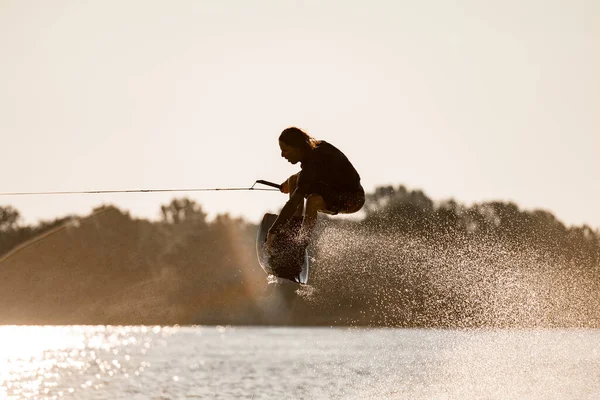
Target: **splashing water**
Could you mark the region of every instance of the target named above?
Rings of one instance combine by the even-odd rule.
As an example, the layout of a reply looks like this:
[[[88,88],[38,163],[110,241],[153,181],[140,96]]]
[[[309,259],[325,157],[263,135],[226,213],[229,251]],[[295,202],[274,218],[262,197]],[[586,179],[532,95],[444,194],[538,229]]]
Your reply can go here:
[[[591,271],[584,271],[571,261],[555,258],[543,251],[524,244],[516,246],[478,238],[443,240],[388,231],[379,226],[376,232],[350,225],[324,223],[316,236],[313,250],[316,261],[312,272],[310,294],[302,296],[310,308],[337,315],[337,322],[350,325],[468,327],[542,327],[564,326],[575,327],[600,326],[600,299],[597,281]]]

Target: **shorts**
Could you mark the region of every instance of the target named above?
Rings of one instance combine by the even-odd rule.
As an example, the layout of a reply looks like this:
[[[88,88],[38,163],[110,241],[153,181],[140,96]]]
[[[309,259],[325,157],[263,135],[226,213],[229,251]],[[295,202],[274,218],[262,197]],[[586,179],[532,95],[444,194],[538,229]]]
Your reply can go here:
[[[316,183],[309,194],[317,194],[323,197],[326,204],[327,213],[335,215],[339,213],[346,214],[355,213],[361,209],[365,202],[365,192],[361,185],[355,191],[340,191],[331,187],[332,186],[322,183]]]

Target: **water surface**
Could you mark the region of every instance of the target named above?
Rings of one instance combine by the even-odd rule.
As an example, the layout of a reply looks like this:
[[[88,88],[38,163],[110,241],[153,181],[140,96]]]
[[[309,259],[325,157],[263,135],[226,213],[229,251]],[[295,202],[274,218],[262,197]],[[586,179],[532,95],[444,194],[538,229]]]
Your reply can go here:
[[[435,330],[313,328],[173,327],[116,327],[88,326],[56,327],[16,327],[0,326],[0,397],[13,399],[28,398],[113,399],[237,399],[584,399],[600,399],[600,330],[487,330],[469,331]]]

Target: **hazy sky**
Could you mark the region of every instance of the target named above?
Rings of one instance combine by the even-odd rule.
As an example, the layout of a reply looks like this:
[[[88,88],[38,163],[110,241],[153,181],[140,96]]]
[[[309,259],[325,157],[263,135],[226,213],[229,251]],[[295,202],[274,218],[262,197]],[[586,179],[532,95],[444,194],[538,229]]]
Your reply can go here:
[[[280,157],[276,136],[287,126],[296,125],[342,149],[360,172],[367,192],[382,184],[402,184],[423,190],[436,201],[452,197],[467,204],[489,200],[512,200],[525,209],[544,208],[566,223],[600,225],[600,4],[599,0],[437,1],[166,1],[0,0],[0,192],[199,187],[250,186],[257,179],[280,181],[298,169]],[[70,213],[84,214],[102,203],[112,203],[138,216],[157,218],[160,204],[170,201],[172,193],[17,197],[0,197],[0,205],[14,205],[29,223]],[[275,211],[286,201],[282,194],[265,192],[189,193],[212,214],[225,211],[255,220],[267,210]]]

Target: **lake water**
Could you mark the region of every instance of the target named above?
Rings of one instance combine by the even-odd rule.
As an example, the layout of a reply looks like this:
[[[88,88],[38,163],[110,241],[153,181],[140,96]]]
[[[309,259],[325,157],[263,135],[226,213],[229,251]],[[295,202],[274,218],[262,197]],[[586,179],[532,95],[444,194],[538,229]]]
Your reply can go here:
[[[113,327],[91,326],[53,327],[18,327],[0,326],[0,398],[141,399],[489,399],[600,399],[600,330],[482,330],[472,331],[381,329],[308,328],[178,327]]]

